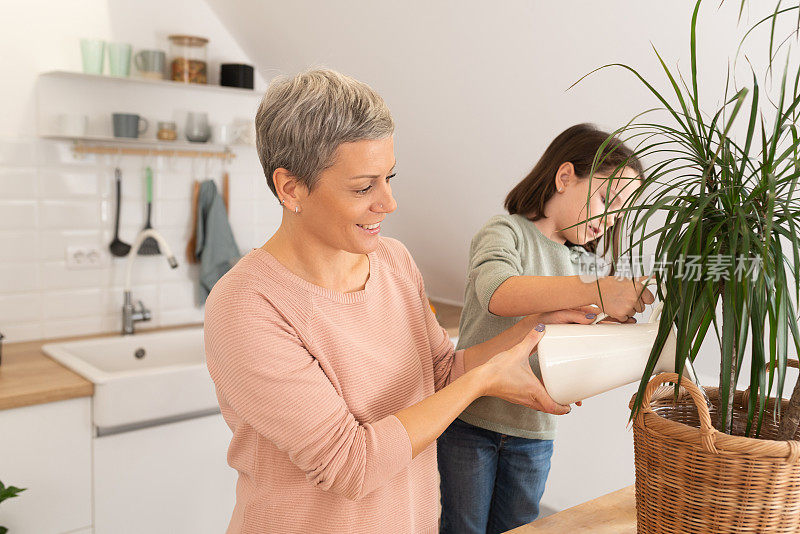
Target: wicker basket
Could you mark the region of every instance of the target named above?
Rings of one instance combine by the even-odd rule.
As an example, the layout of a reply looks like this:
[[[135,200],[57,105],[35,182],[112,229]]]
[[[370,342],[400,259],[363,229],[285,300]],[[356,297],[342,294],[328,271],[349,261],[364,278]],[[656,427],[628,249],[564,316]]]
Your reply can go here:
[[[633,422],[638,533],[800,533],[800,440],[800,430],[793,441],[774,441],[769,438],[778,434],[772,415],[774,401],[770,403],[764,418],[761,435],[764,439],[755,439],[717,432],[712,423],[717,417],[719,397],[717,388],[706,388],[711,410],[699,388],[684,376],[677,404],[673,403],[674,387],[665,384],[678,382],[676,373],[663,373],[653,378],[646,388],[641,409]],[[737,391],[734,400],[734,433],[743,434],[747,418],[746,392]]]

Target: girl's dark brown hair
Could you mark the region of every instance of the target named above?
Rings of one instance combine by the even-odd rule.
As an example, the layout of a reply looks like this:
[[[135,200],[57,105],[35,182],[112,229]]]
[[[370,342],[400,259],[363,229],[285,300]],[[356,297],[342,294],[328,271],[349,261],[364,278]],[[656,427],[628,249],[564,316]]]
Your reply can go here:
[[[632,168],[640,177],[644,176],[642,164],[632,151],[619,139],[606,132],[600,130],[591,124],[584,123],[573,126],[559,134],[550,144],[529,174],[510,191],[505,200],[505,207],[510,214],[520,214],[534,221],[544,217],[544,208],[547,201],[556,193],[555,178],[557,171],[562,164],[568,162],[572,163],[576,175],[580,178],[588,178],[597,154],[598,164],[596,172],[608,174],[624,167]],[[613,260],[616,264],[620,247],[620,227],[611,226],[612,240],[605,239],[603,254],[604,257],[614,243]],[[597,252],[599,238],[581,245],[592,254]],[[601,146],[603,152],[598,155]]]

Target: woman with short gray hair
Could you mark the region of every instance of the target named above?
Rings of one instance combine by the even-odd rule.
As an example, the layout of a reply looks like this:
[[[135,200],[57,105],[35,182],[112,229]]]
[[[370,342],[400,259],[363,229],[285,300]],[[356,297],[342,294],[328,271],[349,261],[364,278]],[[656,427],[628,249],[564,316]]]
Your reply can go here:
[[[435,440],[472,400],[488,394],[554,414],[566,414],[570,408],[554,403],[530,369],[528,358],[548,322],[589,322],[581,310],[567,310],[530,317],[485,343],[458,352],[430,311],[421,274],[402,243],[379,235],[382,221],[397,208],[389,181],[394,177],[393,120],[382,98],[365,84],[331,70],[314,70],[272,82],[256,115],[257,147],[268,185],[284,209],[281,225],[262,247],[252,250],[215,285],[206,304],[205,337],[208,367],[215,384],[223,416],[233,432],[228,454],[229,464],[238,471],[237,500],[228,531],[237,533],[276,532],[437,532],[439,508]]]

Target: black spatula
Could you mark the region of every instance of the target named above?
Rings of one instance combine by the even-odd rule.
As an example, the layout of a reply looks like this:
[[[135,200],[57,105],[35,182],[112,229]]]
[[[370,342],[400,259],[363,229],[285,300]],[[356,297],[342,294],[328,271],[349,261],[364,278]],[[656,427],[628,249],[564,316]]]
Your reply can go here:
[[[120,240],[119,235],[120,214],[121,208],[121,170],[117,167],[115,170],[116,194],[116,206],[115,231],[114,237],[109,246],[109,249],[113,256],[123,257],[128,255],[131,249],[131,245]]]

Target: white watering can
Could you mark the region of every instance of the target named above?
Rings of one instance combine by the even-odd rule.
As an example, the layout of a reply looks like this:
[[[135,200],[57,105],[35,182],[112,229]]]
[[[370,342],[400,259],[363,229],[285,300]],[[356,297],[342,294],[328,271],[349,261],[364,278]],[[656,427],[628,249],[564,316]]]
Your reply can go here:
[[[538,342],[538,356],[543,385],[551,397],[560,404],[567,405],[633,382],[640,381],[659,330],[659,319],[663,306],[662,301],[654,308],[648,323],[634,324],[548,324],[544,337]],[[653,373],[674,372],[676,353],[676,331],[673,325]],[[685,372],[690,379],[697,382],[691,363],[687,359]],[[605,318],[607,314],[599,314],[595,323]]]

